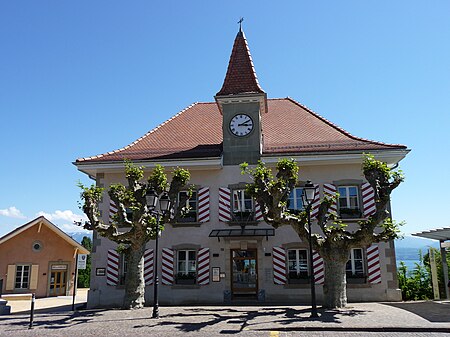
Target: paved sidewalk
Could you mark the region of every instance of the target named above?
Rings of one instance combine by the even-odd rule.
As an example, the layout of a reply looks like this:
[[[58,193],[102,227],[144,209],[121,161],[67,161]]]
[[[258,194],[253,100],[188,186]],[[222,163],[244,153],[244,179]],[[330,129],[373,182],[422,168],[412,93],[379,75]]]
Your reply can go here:
[[[160,320],[151,319],[152,308],[147,308],[140,310],[82,310],[75,312],[55,310],[35,314],[33,331],[28,330],[29,315],[19,313],[0,317],[0,336],[71,336],[125,336],[129,335],[138,336],[176,336],[188,333],[199,335],[212,336],[220,334],[238,334],[249,335],[274,331],[288,332],[303,331],[356,331],[379,332],[421,332],[425,333],[440,332],[450,333],[450,302],[421,301],[420,302],[384,303],[351,303],[347,308],[339,310],[324,310],[319,308],[319,318],[313,319],[309,318],[310,310],[308,306],[258,306],[160,307]]]
[[[56,296],[58,297],[37,298],[35,304],[35,311],[46,310],[59,311],[70,310],[72,305],[73,300],[73,296]],[[11,306],[11,314],[26,312],[30,311],[31,307],[31,300],[8,300],[7,305]],[[77,290],[75,301],[76,307],[85,304],[87,300],[87,296],[88,288],[81,288]],[[0,316],[0,320],[3,318]]]

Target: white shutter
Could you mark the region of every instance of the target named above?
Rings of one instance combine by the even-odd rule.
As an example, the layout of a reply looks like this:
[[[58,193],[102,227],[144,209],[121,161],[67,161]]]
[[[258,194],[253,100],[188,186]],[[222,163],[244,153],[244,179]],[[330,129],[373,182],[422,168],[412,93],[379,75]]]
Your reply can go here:
[[[362,184],[361,188],[361,192],[363,201],[364,217],[368,217],[374,214],[375,214],[376,210],[375,203],[375,196],[374,191],[372,187],[368,182]]]
[[[37,289],[38,281],[38,277],[39,265],[32,265],[31,267],[30,284],[29,286],[30,290],[34,290]]]
[[[163,248],[162,253],[162,284],[165,285],[172,285],[174,282],[174,250],[173,250],[169,248]]]
[[[226,222],[231,221],[231,202],[230,189],[229,189],[225,187],[221,187],[220,189],[219,187],[219,221],[221,221]]]
[[[314,280],[315,284],[323,284],[324,282],[324,265],[323,258],[315,251],[313,251],[313,262]]]
[[[201,222],[206,222],[210,220],[210,198],[209,187],[203,187],[198,190],[198,221]]]
[[[327,197],[331,198],[332,197],[334,198],[334,202],[330,205],[328,212],[332,214],[337,215],[337,204],[336,195],[337,189],[335,185],[331,184],[324,184],[324,196]]]
[[[107,259],[107,270],[106,274],[107,278],[107,285],[112,286],[116,286],[119,282],[119,255],[116,250],[110,249],[112,250],[108,250]]]
[[[284,248],[280,247],[273,247],[272,251],[273,263],[273,269],[274,283],[278,285],[283,285],[287,283],[286,260],[286,251]]]
[[[255,221],[262,221],[264,220],[261,208],[259,204],[255,201]]]
[[[7,273],[6,286],[5,290],[9,291],[14,290],[15,281],[16,267],[15,265],[8,265],[7,269]]]
[[[368,277],[368,282],[372,284],[376,284],[381,283],[381,272],[379,252],[379,248],[377,243],[373,243],[370,247],[367,248],[367,255]]]
[[[198,252],[198,256],[197,261],[198,259],[197,272],[197,281],[199,285],[208,285],[210,281],[210,252],[209,248],[201,248]]]
[[[146,249],[144,255],[144,275],[145,285],[149,285],[153,284],[154,274],[154,256],[153,249]]]

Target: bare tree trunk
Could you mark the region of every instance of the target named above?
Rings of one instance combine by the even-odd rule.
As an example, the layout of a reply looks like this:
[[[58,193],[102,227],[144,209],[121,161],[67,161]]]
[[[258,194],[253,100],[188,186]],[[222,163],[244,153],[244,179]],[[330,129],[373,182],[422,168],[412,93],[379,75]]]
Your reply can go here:
[[[324,289],[324,299],[323,306],[326,308],[340,308],[345,307],[347,303],[346,288],[346,273],[345,269],[348,258],[348,254],[346,252],[344,257],[341,251],[333,250],[332,254],[323,257],[324,261],[324,270],[325,274]]]
[[[145,291],[144,268],[144,261],[145,243],[142,243],[140,247],[129,249],[126,254],[127,264],[127,269],[125,287],[125,295],[123,305],[123,309],[139,309],[144,307],[145,301]]]

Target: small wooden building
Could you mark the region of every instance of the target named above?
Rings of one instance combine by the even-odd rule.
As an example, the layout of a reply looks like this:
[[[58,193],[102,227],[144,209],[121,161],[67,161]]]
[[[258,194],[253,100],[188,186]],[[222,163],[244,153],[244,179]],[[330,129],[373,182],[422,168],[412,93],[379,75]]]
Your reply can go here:
[[[75,260],[77,254],[90,254],[85,248],[44,217],[41,216],[17,228],[6,235],[0,238],[0,282],[2,294],[14,294],[35,293],[37,297],[68,295],[72,294],[75,274]]]

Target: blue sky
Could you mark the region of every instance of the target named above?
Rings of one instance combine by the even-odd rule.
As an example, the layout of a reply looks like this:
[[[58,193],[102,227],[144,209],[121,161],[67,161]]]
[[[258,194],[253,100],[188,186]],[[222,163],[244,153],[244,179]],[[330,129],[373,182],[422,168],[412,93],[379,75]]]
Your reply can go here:
[[[406,144],[412,151],[401,164],[407,180],[393,194],[393,218],[408,222],[402,230],[407,233],[450,225],[446,214],[450,185],[448,175],[450,142],[448,138],[450,99],[450,2],[446,1],[254,1],[55,1],[0,1],[0,113],[1,119],[0,146],[0,236],[42,213],[65,230],[72,231],[71,222],[82,217],[77,204],[79,197],[76,181],[91,182],[71,164],[77,158],[103,153],[126,145],[195,101],[212,101],[223,81],[239,17],[244,16],[244,28],[261,85],[271,98],[290,96],[357,136],[392,143]]]

